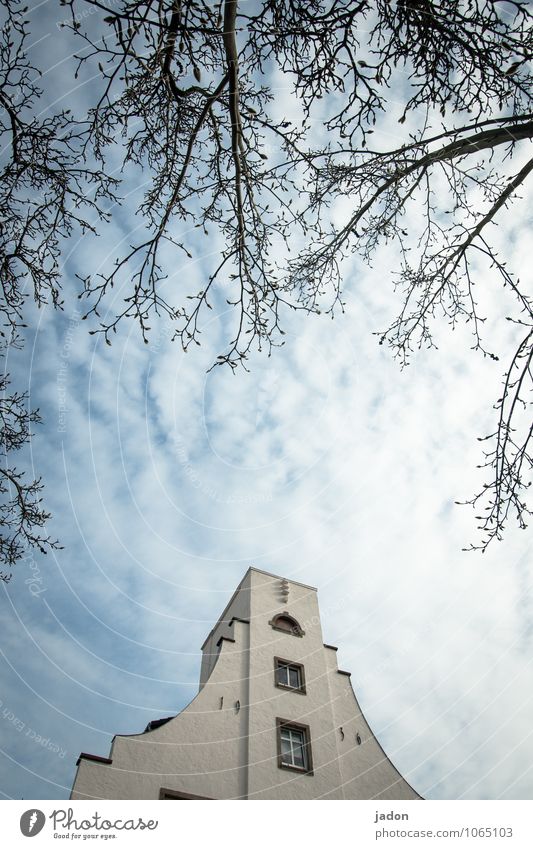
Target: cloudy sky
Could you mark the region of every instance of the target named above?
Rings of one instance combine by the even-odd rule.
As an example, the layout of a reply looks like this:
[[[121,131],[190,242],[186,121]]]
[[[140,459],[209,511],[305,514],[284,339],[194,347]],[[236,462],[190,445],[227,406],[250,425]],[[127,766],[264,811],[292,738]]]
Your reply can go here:
[[[249,373],[210,368],[229,320],[222,307],[204,328],[205,344],[184,356],[165,322],[154,323],[149,346],[143,345],[136,327],[124,325],[112,347],[88,333],[75,297],[74,275],[103,262],[132,226],[123,214],[95,241],[87,238],[72,245],[65,263],[65,310],[33,312],[26,350],[10,355],[7,367],[19,387],[27,386],[45,421],[31,444],[31,464],[45,482],[51,534],[60,538],[64,549],[44,557],[31,554],[18,566],[11,584],[0,587],[2,617],[0,715],[0,790],[5,798],[68,798],[80,750],[106,756],[113,734],[142,731],[148,721],[178,712],[197,691],[201,643],[250,564],[318,587],[325,641],[339,646],[339,666],[348,670],[366,717],[391,759],[421,795],[430,798],[531,798],[533,791],[533,603],[529,536],[509,526],[504,543],[494,543],[484,555],[460,550],[475,538],[473,511],[453,503],[472,494],[482,481],[478,437],[488,433],[503,366],[472,352],[468,331],[436,327],[438,350],[422,351],[404,372],[371,333],[382,328],[395,309],[391,272],[396,260],[393,250],[381,252],[372,269],[352,260],[345,268],[347,310],[336,318],[287,316],[286,346],[269,357],[254,356]],[[487,276],[488,332],[500,352],[510,351],[509,324],[502,331],[496,319],[506,307]],[[526,267],[525,204],[515,224],[502,227],[497,238],[502,247],[512,238],[514,263]],[[178,257],[167,286],[201,279],[208,247],[197,241],[196,259],[186,264]],[[57,42],[50,4],[43,4],[45,45]]]

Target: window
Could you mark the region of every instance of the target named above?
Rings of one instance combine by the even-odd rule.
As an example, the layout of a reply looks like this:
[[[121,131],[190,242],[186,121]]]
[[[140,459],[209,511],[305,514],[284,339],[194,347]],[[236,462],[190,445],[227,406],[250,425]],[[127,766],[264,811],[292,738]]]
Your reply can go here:
[[[309,774],[313,774],[312,766],[311,747],[309,726],[277,718],[278,767]]]
[[[276,657],[274,658],[275,670],[275,682],[276,686],[293,690],[302,693],[306,693],[305,684],[304,668],[303,665]]]
[[[303,769],[306,767],[305,736],[304,731],[288,727],[282,727],[280,732],[281,736],[281,761],[283,766],[290,766]]]
[[[162,800],[211,800],[210,797],[205,797],[166,788],[160,788],[160,792],[159,797]]]
[[[302,629],[298,622],[291,616],[285,612],[272,617],[274,618],[268,623],[276,630],[282,631],[295,636],[303,637],[305,632]]]

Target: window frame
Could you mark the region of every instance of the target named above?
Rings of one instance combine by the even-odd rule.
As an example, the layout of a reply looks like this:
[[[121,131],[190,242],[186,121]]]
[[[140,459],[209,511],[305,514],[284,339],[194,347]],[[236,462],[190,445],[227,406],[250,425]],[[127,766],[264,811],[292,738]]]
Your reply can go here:
[[[274,659],[274,680],[275,686],[283,690],[302,694],[306,695],[306,685],[304,665],[298,662],[275,656]],[[298,671],[299,681],[299,687],[293,687],[289,684],[283,684],[278,679],[278,671],[281,665],[282,666],[295,669]]]
[[[284,719],[277,717],[276,722],[277,752],[278,768],[295,772],[304,775],[314,775],[312,753],[310,726],[290,720]],[[283,758],[281,744],[281,733],[284,728],[302,733],[304,741],[304,757],[305,765],[301,767],[289,764],[283,762]]]

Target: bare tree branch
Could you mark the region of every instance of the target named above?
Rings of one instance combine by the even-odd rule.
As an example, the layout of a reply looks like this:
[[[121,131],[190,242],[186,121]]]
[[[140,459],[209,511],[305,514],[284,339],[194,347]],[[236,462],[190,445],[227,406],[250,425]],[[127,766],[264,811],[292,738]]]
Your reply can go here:
[[[530,296],[490,245],[490,231],[523,189],[532,169],[528,147],[533,136],[531,7],[523,1],[497,3],[492,0],[261,0],[246,4],[233,0],[61,0],[69,15],[66,28],[79,42],[75,73],[99,74],[101,83],[89,114],[76,119],[64,111],[41,121],[27,119],[40,96],[23,49],[28,26],[16,0],[7,0],[8,18],[0,43],[3,72],[2,129],[11,154],[4,173],[6,225],[2,235],[0,311],[10,332],[22,324],[26,293],[20,281],[31,280],[35,300],[61,305],[59,259],[63,239],[75,231],[90,231],[107,213],[101,202],[113,198],[117,185],[105,172],[110,153],[121,155],[122,166],[150,178],[138,210],[146,232],[99,274],[84,274],[79,294],[108,344],[125,318],[136,320],[147,343],[152,314],[167,314],[184,351],[199,341],[212,304],[229,304],[233,320],[217,363],[245,367],[251,350],[283,345],[283,321],[287,310],[332,313],[342,307],[343,261],[354,250],[369,264],[380,245],[395,239],[403,259],[397,281],[398,315],[379,336],[405,364],[414,348],[433,344],[432,322],[439,314],[453,327],[460,321],[471,322],[476,350],[497,358],[482,334],[484,320],[474,296],[477,260],[484,259],[510,294],[525,329],[504,379],[503,418],[494,433],[496,452],[487,454],[495,480],[483,493],[489,500],[488,539],[498,536],[511,507],[521,523],[528,510],[521,498],[531,473],[530,432],[518,411],[530,402],[530,365],[524,371],[532,325]],[[178,272],[167,280],[167,254],[190,259],[199,248],[189,232],[217,233],[222,245],[197,293]],[[128,291],[116,315],[101,319],[110,291],[125,283]],[[386,123],[397,109],[398,139],[386,149],[375,141]],[[344,225],[331,225],[330,205],[341,198],[352,205]],[[417,234],[405,229],[405,215],[414,209],[421,223]],[[274,79],[288,89],[286,114],[282,114]]]

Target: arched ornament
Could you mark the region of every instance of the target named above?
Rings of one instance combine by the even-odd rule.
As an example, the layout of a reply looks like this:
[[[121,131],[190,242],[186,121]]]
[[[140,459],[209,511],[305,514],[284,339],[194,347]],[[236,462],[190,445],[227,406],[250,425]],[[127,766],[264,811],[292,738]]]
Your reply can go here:
[[[269,623],[273,629],[296,636],[303,637],[305,633],[296,619],[286,611],[275,615],[269,622]]]

